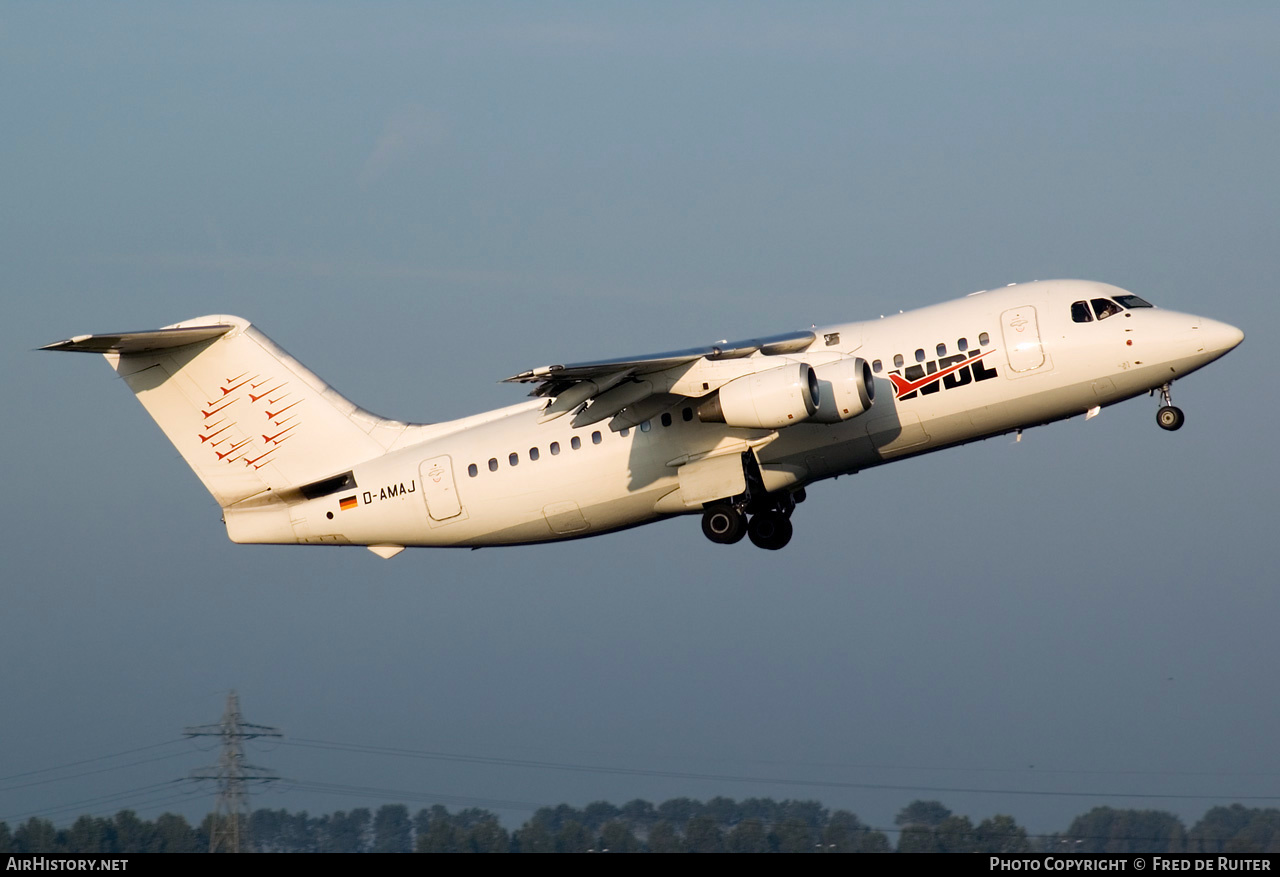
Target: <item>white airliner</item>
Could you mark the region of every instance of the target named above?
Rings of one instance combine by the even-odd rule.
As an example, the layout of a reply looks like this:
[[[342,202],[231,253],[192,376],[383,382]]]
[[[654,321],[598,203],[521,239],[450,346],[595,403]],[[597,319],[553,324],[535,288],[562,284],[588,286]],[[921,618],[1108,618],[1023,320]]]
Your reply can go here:
[[[652,355],[536,368],[505,379],[534,385],[530,401],[454,421],[423,425],[384,419],[355,406],[240,317],[206,316],[154,331],[78,336],[43,349],[104,353],[218,502],[231,540],[241,543],[361,545],[386,558],[409,546],[487,547],[579,538],[688,514],[701,514],[705,536],[728,545],[747,535],[759,548],[781,549],[792,536],[791,515],[810,483],[950,446],[1079,415],[1091,417],[1105,406],[1148,392],[1162,397],[1156,421],[1167,431],[1180,428],[1184,416],[1169,400],[1169,384],[1226,354],[1244,340],[1242,331],[1225,323],[1160,309],[1118,287],[1075,279],[1016,284],[890,317]]]

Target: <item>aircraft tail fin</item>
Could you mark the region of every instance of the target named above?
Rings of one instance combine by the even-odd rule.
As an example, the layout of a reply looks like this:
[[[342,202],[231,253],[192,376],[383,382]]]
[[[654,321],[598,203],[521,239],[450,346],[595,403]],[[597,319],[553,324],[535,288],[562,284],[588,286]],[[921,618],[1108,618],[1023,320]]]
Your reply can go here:
[[[131,389],[217,501],[224,508],[249,498],[296,487],[342,472],[354,464],[382,454],[403,434],[408,424],[376,417],[344,398],[244,319],[230,316],[208,316],[145,332],[78,336],[42,349],[102,353]]]

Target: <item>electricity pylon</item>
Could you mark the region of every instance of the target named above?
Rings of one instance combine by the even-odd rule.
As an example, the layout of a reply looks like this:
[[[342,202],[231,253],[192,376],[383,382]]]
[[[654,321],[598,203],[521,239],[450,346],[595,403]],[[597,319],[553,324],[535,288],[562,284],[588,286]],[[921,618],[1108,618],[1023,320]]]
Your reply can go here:
[[[215,780],[218,784],[218,794],[210,832],[210,852],[243,852],[249,846],[249,805],[248,785],[252,783],[267,783],[280,778],[267,769],[247,764],[244,759],[243,741],[261,737],[281,737],[282,733],[276,728],[244,722],[241,716],[238,697],[235,691],[230,691],[221,721],[215,724],[189,727],[183,732],[186,737],[218,737],[222,741],[218,765],[194,770],[189,777],[195,780]]]

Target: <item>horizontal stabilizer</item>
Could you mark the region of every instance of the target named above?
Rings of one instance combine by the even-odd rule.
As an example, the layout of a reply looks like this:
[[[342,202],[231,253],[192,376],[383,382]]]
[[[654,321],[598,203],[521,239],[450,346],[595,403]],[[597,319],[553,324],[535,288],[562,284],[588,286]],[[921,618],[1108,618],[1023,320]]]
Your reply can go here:
[[[216,325],[181,327],[148,331],[111,334],[82,335],[39,348],[44,350],[98,353],[136,354],[176,348],[217,338],[232,330],[234,326],[230,324],[214,324]]]

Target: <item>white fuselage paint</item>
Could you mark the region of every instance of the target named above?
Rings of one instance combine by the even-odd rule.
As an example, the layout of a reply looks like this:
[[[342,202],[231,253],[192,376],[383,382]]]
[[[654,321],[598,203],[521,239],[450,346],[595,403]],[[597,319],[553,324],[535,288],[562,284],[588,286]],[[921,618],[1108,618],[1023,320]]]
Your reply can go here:
[[[739,429],[685,418],[686,399],[669,410],[670,426],[657,414],[642,427],[611,433],[606,422],[573,429],[570,416],[539,424],[542,398],[429,429],[423,441],[353,466],[357,488],[312,500],[227,510],[228,530],[235,541],[411,546],[497,546],[583,537],[701,510],[681,502],[678,462],[715,452],[754,447],[768,490],[794,489],[819,480],[957,444],[1081,414],[1156,389],[1211,362],[1240,343],[1240,331],[1223,323],[1156,308],[1133,309],[1104,320],[1073,323],[1070,303],[1125,292],[1109,285],[1080,281],[1044,281],[1008,287],[877,320],[818,327],[813,348],[800,354],[767,357],[761,368],[796,361],[815,365],[851,354],[879,364],[871,410],[834,425],[806,422],[777,430]],[[925,367],[939,360],[938,345],[954,358],[961,338],[992,378],[976,381],[970,368],[900,400],[892,381],[895,354],[915,367],[917,350],[924,350]]]

